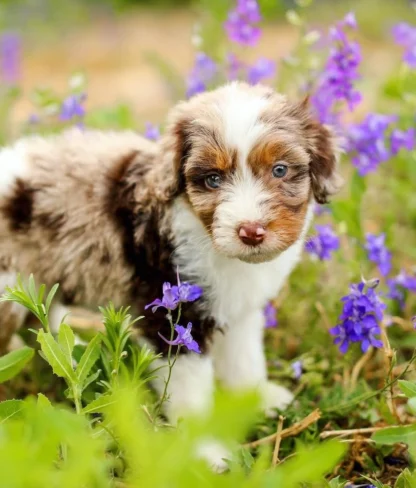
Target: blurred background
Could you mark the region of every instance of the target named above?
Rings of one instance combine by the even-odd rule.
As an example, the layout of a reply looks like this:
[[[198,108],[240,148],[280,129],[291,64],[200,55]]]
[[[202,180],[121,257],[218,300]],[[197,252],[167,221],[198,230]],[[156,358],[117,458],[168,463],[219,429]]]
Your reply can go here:
[[[214,31],[222,28],[221,18],[225,18],[226,14],[233,2],[226,0],[73,0],[68,2],[49,0],[0,0],[1,49],[4,57],[12,49],[19,51],[20,63],[15,67],[21,92],[8,121],[13,125],[23,122],[34,113],[33,98],[34,89],[49,89],[63,97],[68,91],[68,80],[73,73],[81,72],[87,79],[86,108],[118,106],[124,108],[129,117],[133,116],[139,127],[143,126],[144,121],[159,122],[163,120],[165,112],[175,99],[183,95],[180,87],[175,92],[165,79],[176,80],[180,84],[193,65],[195,53],[199,48],[198,29],[206,29],[208,42]],[[408,0],[318,0],[310,10],[308,21],[318,29],[323,29],[350,10],[355,10],[360,26],[360,36],[365,62],[363,80],[371,80],[371,86],[361,86],[367,97],[358,112],[366,110],[379,79],[396,65],[400,55],[400,48],[393,43],[389,34],[391,25],[401,20],[412,21],[415,9]],[[276,60],[289,54],[297,42],[298,29],[286,21],[285,12],[295,3],[290,0],[262,0],[260,4],[267,21],[258,47],[246,53],[248,59],[258,53]]]

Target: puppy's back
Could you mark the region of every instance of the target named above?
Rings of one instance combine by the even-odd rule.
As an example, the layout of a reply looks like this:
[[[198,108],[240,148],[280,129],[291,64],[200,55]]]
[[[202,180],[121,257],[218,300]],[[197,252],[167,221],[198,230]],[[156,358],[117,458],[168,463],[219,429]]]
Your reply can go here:
[[[94,304],[103,303],[110,298],[117,302],[124,302],[132,272],[123,259],[123,238],[111,214],[114,180],[115,175],[122,179],[128,165],[134,165],[135,175],[144,175],[153,163],[157,153],[157,145],[132,132],[112,132],[72,129],[61,134],[48,137],[31,136],[20,140],[12,146],[0,150],[0,272],[9,276],[18,272],[24,275],[34,273],[38,280],[50,285],[60,281],[62,293],[69,302]]]

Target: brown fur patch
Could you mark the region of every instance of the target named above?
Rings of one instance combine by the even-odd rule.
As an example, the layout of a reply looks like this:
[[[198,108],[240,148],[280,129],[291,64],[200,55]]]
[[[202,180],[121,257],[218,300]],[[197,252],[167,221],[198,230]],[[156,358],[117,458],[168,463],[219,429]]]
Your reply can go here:
[[[30,226],[32,221],[34,198],[34,194],[35,190],[29,186],[26,182],[19,178],[16,180],[13,194],[5,203],[1,209],[6,219],[8,220],[10,229],[14,231],[22,231],[27,230]]]
[[[312,122],[307,125],[306,129],[309,139],[314,142],[310,151],[311,157],[310,167],[312,187],[315,198],[317,202],[322,204],[328,202],[328,197],[339,190],[343,180],[338,175],[336,169],[336,157],[333,138],[332,134],[327,128],[316,122]]]
[[[223,184],[230,179],[237,167],[237,159],[238,155],[235,149],[227,151],[216,139],[216,144],[211,144],[197,151],[188,162],[185,168],[186,187],[188,196],[194,211],[202,221],[208,232],[211,232],[215,210],[220,198],[220,190],[211,189],[206,186],[205,179],[210,173],[216,173],[223,179]]]

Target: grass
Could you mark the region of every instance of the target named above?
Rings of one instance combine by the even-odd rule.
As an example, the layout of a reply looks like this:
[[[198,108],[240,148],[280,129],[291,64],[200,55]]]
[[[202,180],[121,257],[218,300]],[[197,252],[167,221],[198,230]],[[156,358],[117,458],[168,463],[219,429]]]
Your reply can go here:
[[[130,321],[126,311],[103,310],[106,328],[99,354],[96,341],[90,348],[95,359],[81,379],[75,368],[68,375],[57,368],[53,358],[45,353],[46,338],[24,330],[21,334],[26,344],[43,352],[43,357],[25,351],[22,358],[12,359],[18,374],[0,384],[0,399],[13,402],[0,403],[0,469],[3,485],[11,488],[43,486],[77,487],[166,486],[308,486],[345,487],[348,481],[360,485],[415,487],[414,463],[416,374],[413,366],[416,338],[411,319],[416,310],[416,296],[408,292],[403,310],[394,301],[387,301],[391,325],[383,324],[383,348],[370,350],[363,355],[357,345],[345,355],[340,354],[328,330],[337,323],[341,308],[340,298],[347,294],[350,283],[379,276],[379,271],[368,259],[363,247],[365,232],[386,233],[388,247],[394,256],[392,276],[405,268],[410,274],[416,262],[416,160],[414,152],[404,152],[379,166],[378,171],[359,180],[347,154],[342,160],[342,172],[346,180],[344,190],[329,207],[330,211],[316,218],[318,223],[331,223],[340,237],[341,245],[330,261],[313,261],[306,253],[275,302],[278,312],[279,326],[266,332],[269,377],[296,392],[296,401],[273,421],[255,414],[256,398],[226,398],[219,393],[215,411],[209,419],[186,423],[178,429],[169,428],[155,412],[157,401],[147,384],[152,359],[145,350],[130,351]],[[352,2],[350,6],[356,7],[365,56],[371,59],[378,43],[386,47],[381,67],[364,62],[360,84],[364,97],[363,107],[350,117],[360,120],[369,110],[397,114],[402,127],[414,125],[416,76],[397,61],[392,53],[402,54],[392,44],[386,26],[394,19],[407,19],[411,13],[405,2],[384,6],[379,2]],[[226,441],[240,440],[230,474],[217,478],[193,458],[193,441],[199,436],[216,433]],[[109,107],[97,107],[88,112],[84,123],[99,127],[131,128],[139,124],[135,112],[126,103]],[[42,119],[37,126],[23,126],[22,132],[51,132],[65,127],[55,119],[62,99],[50,89],[37,92],[35,109]],[[295,67],[283,68],[276,83],[284,91],[293,91],[293,80],[306,80],[313,60],[322,64],[322,57],[311,50],[304,56],[302,34],[306,25],[301,23],[298,48],[293,51],[299,62]],[[337,4],[333,11],[299,8],[300,17],[315,25],[329,22],[345,13],[345,7]],[[16,90],[3,87],[4,108],[1,127],[6,127],[14,106]],[[156,63],[166,76],[174,76],[176,92],[183,91],[182,74],[171,67],[168,59],[165,64]],[[206,22],[210,25],[223,15],[223,6],[204,2]],[[220,56],[226,49],[218,28],[211,31],[213,53]],[[294,361],[302,361],[302,374],[298,379],[293,369]],[[79,360],[84,348],[76,346],[69,352]],[[86,82],[81,76],[75,90],[86,91]],[[387,291],[386,280],[381,279],[380,290]],[[112,366],[116,362],[118,374],[111,376]],[[63,347],[59,342],[50,342],[51,347]],[[325,440],[333,438],[340,442],[327,444]],[[4,142],[10,137],[3,131]]]

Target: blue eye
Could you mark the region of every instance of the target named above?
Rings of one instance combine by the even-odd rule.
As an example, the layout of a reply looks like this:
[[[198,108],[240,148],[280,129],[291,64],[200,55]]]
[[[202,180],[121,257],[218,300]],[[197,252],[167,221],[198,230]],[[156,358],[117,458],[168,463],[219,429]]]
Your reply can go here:
[[[220,187],[222,180],[221,181],[221,176],[215,173],[211,174],[210,174],[205,177],[205,182],[206,186],[210,189],[217,189]]]
[[[274,166],[272,172],[274,177],[279,178],[280,178],[284,177],[287,173],[288,169],[286,165],[280,164],[278,164]]]

